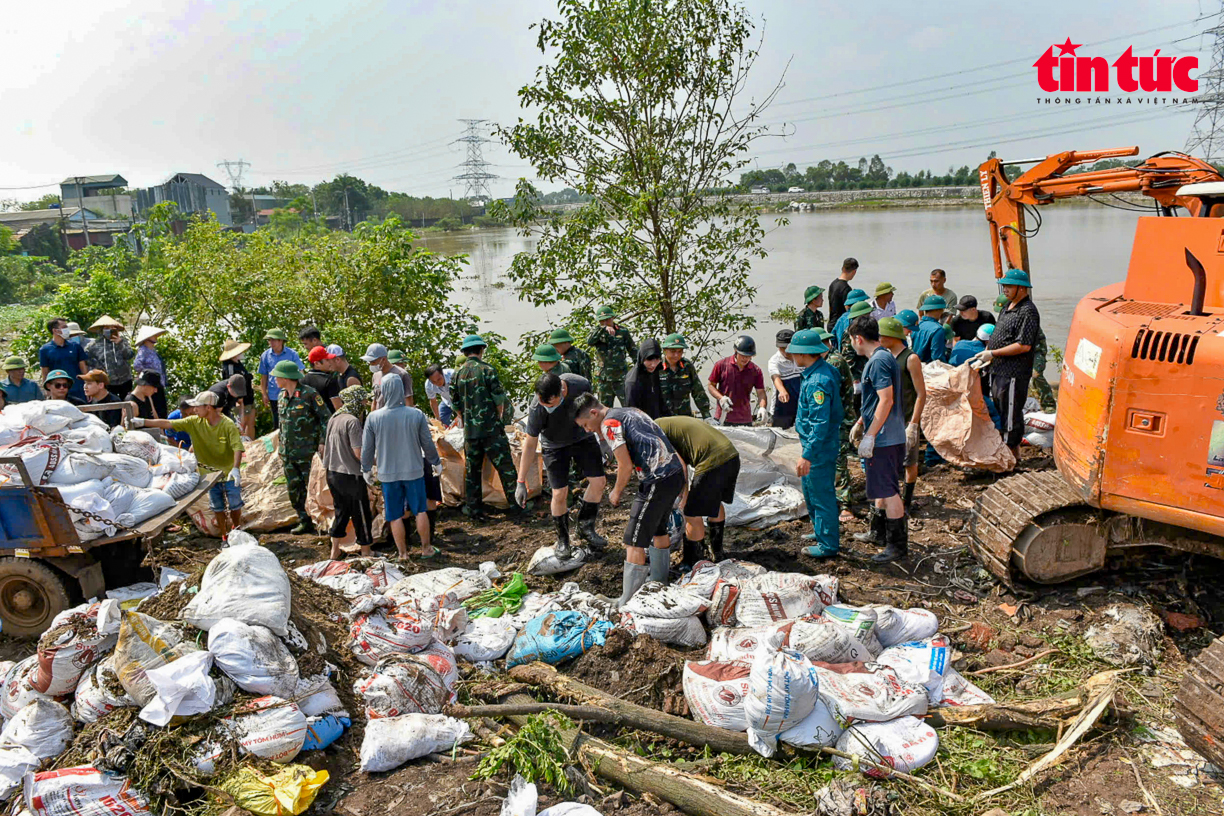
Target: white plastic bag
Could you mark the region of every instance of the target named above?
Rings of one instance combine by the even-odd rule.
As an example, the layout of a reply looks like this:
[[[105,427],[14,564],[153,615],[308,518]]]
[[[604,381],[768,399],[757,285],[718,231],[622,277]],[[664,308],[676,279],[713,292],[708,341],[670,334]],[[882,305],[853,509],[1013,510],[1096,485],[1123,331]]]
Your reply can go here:
[[[819,680],[819,695],[844,727],[857,722],[884,722],[908,715],[921,716],[928,711],[928,699],[923,686],[902,682],[892,668],[879,666],[873,671],[842,674],[816,667]]]
[[[136,706],[136,702],[124,691],[109,659],[101,662],[83,676],[78,684],[70,710],[74,719],[86,724],[91,723],[119,708]]]
[[[778,735],[778,740],[796,747],[807,748],[833,747],[845,730],[830,710],[823,699],[818,699],[811,713],[801,721]]]
[[[865,646],[870,655],[877,655],[883,650],[875,631],[878,621],[878,613],[875,608],[865,607],[859,608],[842,605],[830,605],[822,613],[823,617],[843,628]]]
[[[835,664],[871,661],[874,654],[863,642],[854,637],[850,628],[842,626],[830,618],[821,616],[803,618],[794,622],[790,629],[787,645],[791,648],[804,654],[815,663],[826,663]]]
[[[157,461],[151,465],[155,474],[160,475],[165,473],[186,474],[198,472],[198,459],[192,451],[185,449],[163,444],[158,444],[159,451]]]
[[[685,648],[691,648],[706,645],[706,631],[699,618],[695,617],[672,618],[650,617],[623,612],[620,618],[620,626],[635,633],[649,635],[660,642]]]
[[[382,659],[368,677],[357,679],[352,689],[366,704],[365,714],[369,720],[412,713],[437,714],[449,702],[451,694],[442,676],[427,660],[411,655],[396,655]]]
[[[129,782],[126,777],[100,771],[89,765],[28,774],[24,779],[24,802],[31,816],[150,816],[147,800]]]
[[[815,668],[807,658],[798,652],[783,650],[767,659],[761,659],[753,662],[749,680],[749,693],[743,703],[748,729],[749,745],[764,756],[772,756],[776,749],[776,736],[799,723],[811,713],[817,703],[819,683]]]
[[[233,531],[229,537],[230,545],[221,551],[209,564],[203,576],[199,592],[183,610],[182,619],[206,632],[221,619],[232,618],[248,624],[264,626],[283,638],[287,633],[291,594],[289,580],[275,554],[256,543],[253,537],[241,531]]]
[[[300,752],[306,736],[307,726],[306,717],[295,703],[277,697],[265,696],[246,704],[232,717],[224,721],[245,752],[282,764],[290,762]]]
[[[73,726],[71,717],[67,709],[59,703],[48,700],[35,700],[6,722],[0,733],[0,745],[20,745],[41,760],[57,756],[72,742]]]
[[[686,700],[694,718],[707,725],[734,731],[744,731],[748,727],[743,707],[743,700],[749,693],[749,680],[751,665],[743,662],[697,661],[687,661],[683,670],[682,681]]]
[[[153,687],[155,696],[140,712],[140,718],[155,725],[165,726],[175,717],[206,713],[216,705],[217,691],[216,683],[208,674],[213,662],[212,652],[198,651],[155,669],[146,671],[146,678]]]
[[[740,626],[755,626],[817,614],[836,600],[837,579],[826,576],[811,576],[795,573],[771,573],[740,581],[736,613],[736,619]]]
[[[838,750],[904,773],[911,773],[932,761],[937,753],[939,742],[938,734],[926,723],[912,716],[906,716],[887,722],[861,723],[850,726],[838,740],[836,746]],[[840,770],[850,770],[854,761],[834,756],[834,767]],[[862,772],[868,777],[885,778],[886,774],[871,768],[862,768]]]
[[[499,659],[507,653],[514,641],[517,631],[513,624],[503,618],[493,618],[483,617],[470,621],[455,643],[453,648],[455,655],[472,663],[486,662]]]
[[[530,575],[543,576],[552,575],[575,570],[582,566],[590,556],[589,550],[582,546],[572,547],[570,556],[564,560],[557,558],[554,546],[543,546],[536,550],[529,562],[526,570]]]
[[[996,701],[991,696],[964,677],[954,668],[949,667],[945,674],[942,689],[942,699],[938,701],[937,706],[993,705]]]
[[[80,452],[95,453],[113,453],[113,444],[107,428],[87,423],[78,428],[68,428],[61,433],[66,443],[70,443],[73,450]]]
[[[112,663],[115,673],[126,692],[141,707],[146,705],[156,696],[156,690],[147,673],[178,660],[187,655],[200,651],[192,642],[185,641],[177,628],[135,611],[126,611],[124,615]]]
[[[873,606],[877,613],[876,634],[881,645],[886,648],[900,644],[932,638],[938,632],[939,622],[937,616],[932,612],[921,608],[901,609],[889,606]]]
[[[28,426],[44,434],[54,434],[83,419],[86,415],[77,407],[64,400],[46,401],[42,400],[9,405],[4,412],[4,424],[17,427]]]
[[[138,488],[132,498],[132,502],[128,512],[132,517],[135,523],[140,523],[169,510],[175,506],[175,499],[163,491],[146,488]]]
[[[313,579],[317,583],[335,590],[351,599],[371,594],[375,592],[373,581],[370,577],[360,572],[351,571],[343,574],[318,577]]]
[[[146,461],[138,457],[121,453],[112,453],[108,454],[99,454],[95,457],[108,467],[111,476],[117,481],[139,488],[147,488],[152,479],[152,474]]]
[[[92,514],[88,517],[80,513],[70,513],[72,523],[81,541],[89,541],[100,537],[114,535],[117,529],[114,524],[118,515],[101,495],[80,495],[70,502],[71,507]]]
[[[121,609],[126,610],[136,608],[141,600],[157,594],[159,589],[158,585],[151,582],[140,582],[126,586],[108,589],[106,593],[108,600],[115,602]]]
[[[224,619],[214,624],[208,634],[208,649],[213,654],[217,666],[243,690],[254,694],[291,698],[299,681],[298,665],[283,642],[265,627],[249,625],[232,619]]]
[[[455,746],[473,738],[469,729],[463,721],[437,714],[408,714],[399,717],[376,719],[367,724],[360,752],[360,770],[366,773],[389,771],[409,761],[434,752],[450,752]]]
[[[786,647],[793,622],[788,621],[770,625],[755,627],[719,627],[710,634],[709,645],[706,654],[707,660],[720,661],[742,661],[751,662],[762,656],[769,657]]]
[[[894,669],[901,680],[923,686],[927,693],[930,706],[938,705],[943,699],[944,676],[949,667],[951,652],[951,645],[946,637],[938,635],[928,640],[906,643],[885,649],[874,661],[878,664],[888,666]]]
[[[22,785],[22,781],[26,774],[36,771],[43,761],[26,749],[17,745],[0,746],[0,799],[6,799]]]
[[[559,803],[537,814],[538,800],[538,793],[535,785],[527,782],[521,775],[515,775],[500,811],[500,816],[601,816],[598,810],[587,804],[571,802]]]
[[[621,609],[636,616],[652,618],[687,618],[695,616],[705,610],[708,600],[696,592],[679,585],[669,585],[664,582],[649,581],[640,588]]]

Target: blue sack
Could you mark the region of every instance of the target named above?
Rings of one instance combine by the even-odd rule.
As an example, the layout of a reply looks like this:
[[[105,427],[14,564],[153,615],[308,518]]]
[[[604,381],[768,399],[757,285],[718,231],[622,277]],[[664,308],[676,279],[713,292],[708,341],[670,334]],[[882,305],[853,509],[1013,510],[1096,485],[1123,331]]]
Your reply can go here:
[[[337,740],[351,724],[351,720],[347,717],[339,718],[334,715],[327,715],[322,717],[309,719],[302,750],[306,751],[323,749]]]
[[[594,647],[603,645],[608,632],[615,628],[611,621],[595,621],[578,611],[557,611],[538,616],[527,623],[517,636],[507,658],[507,668],[539,660],[554,665],[582,654]]]

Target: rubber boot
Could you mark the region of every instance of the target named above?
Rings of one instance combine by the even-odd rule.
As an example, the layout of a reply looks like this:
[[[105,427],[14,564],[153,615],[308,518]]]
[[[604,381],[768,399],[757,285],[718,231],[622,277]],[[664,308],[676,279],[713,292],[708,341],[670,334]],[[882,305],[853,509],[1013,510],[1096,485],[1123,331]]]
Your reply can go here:
[[[913,496],[916,486],[916,482],[908,482],[904,484],[903,495],[904,508],[907,516],[909,513]]]
[[[291,533],[295,535],[312,534],[317,532],[313,521],[308,517],[301,517],[298,525],[291,529]]]
[[[862,542],[870,542],[879,547],[884,547],[886,543],[886,515],[880,508],[872,507],[869,522],[870,528],[868,532],[856,533],[852,536],[854,540]]]
[[[900,518],[886,520],[886,546],[884,550],[872,557],[872,561],[879,563],[887,563],[907,557],[908,553],[908,540],[907,515]]]
[[[600,506],[599,502],[589,502],[583,501],[578,517],[578,536],[588,544],[592,552],[603,552],[607,545],[607,539],[598,533],[596,526],[597,517]]]
[[[683,543],[682,560],[682,566],[687,569],[691,569],[696,563],[704,559],[705,555],[704,541],[690,539],[686,536]]]
[[[670,549],[666,548],[661,548],[652,546],[648,549],[649,561],[649,576],[651,581],[657,581],[666,584],[668,583],[668,572],[670,561]]]
[[[557,530],[557,538],[554,544],[554,554],[558,561],[568,561],[572,554],[570,543],[569,530],[569,517],[567,512],[561,515],[551,517]]]
[[[649,567],[645,565],[634,564],[626,561],[623,568],[623,591],[616,604],[618,608],[624,606],[648,580],[650,571]]]
[[[707,524],[709,532],[709,547],[712,560],[717,563],[724,558],[723,541],[725,529],[725,521],[709,521]]]

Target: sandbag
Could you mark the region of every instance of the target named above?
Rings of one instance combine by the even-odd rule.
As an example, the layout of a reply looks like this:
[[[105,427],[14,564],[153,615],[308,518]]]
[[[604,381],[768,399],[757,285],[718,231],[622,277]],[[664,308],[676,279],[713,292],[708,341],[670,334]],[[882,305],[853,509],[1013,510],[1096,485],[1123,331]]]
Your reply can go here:
[[[140,582],[123,587],[112,588],[106,591],[107,599],[115,601],[123,611],[136,608],[143,599],[151,597],[157,594],[159,590],[158,585],[151,582]]]
[[[407,656],[415,659],[425,661],[436,671],[440,674],[446,687],[451,693],[451,703],[455,698],[454,690],[459,678],[458,663],[453,651],[449,646],[435,639],[424,648]]]
[[[77,407],[64,400],[41,400],[7,405],[0,422],[7,427],[28,427],[48,435],[57,433],[85,418],[86,414]]]
[[[337,560],[325,560],[295,568],[295,573],[302,577],[313,580],[327,576],[342,575],[353,571],[352,566],[345,561]]]
[[[385,559],[379,559],[365,570],[365,574],[370,577],[376,592],[381,593],[404,578],[406,574],[400,569]]]
[[[373,594],[375,590],[373,580],[368,576],[360,572],[351,571],[343,574],[323,576],[313,579],[317,583],[335,590],[349,598],[355,598],[365,595]]]
[[[185,474],[198,472],[198,461],[196,455],[188,449],[162,444],[158,444],[159,451],[156,462],[151,464],[151,472],[155,475],[164,475],[172,473]]]
[[[932,761],[938,750],[939,739],[936,731],[924,722],[912,716],[906,716],[888,722],[860,723],[850,726],[838,740],[836,746],[839,751],[866,759],[877,764],[905,773],[911,773]],[[851,760],[840,757],[833,757],[834,767],[840,770],[849,770],[856,764]],[[872,768],[860,768],[865,775],[876,778],[886,778],[886,773]]]
[[[596,621],[581,613],[573,611],[558,611],[544,614],[528,622],[516,638],[507,659],[507,668],[538,660],[554,665],[584,653],[594,647],[603,645],[607,634],[615,626],[609,621]]]
[[[438,714],[408,714],[404,716],[372,720],[367,724],[360,752],[360,771],[367,773],[393,770],[406,762],[434,752],[450,752],[455,746],[471,739],[473,735],[465,722]]]
[[[147,676],[148,671],[159,668],[192,653],[200,651],[192,642],[183,640],[183,636],[178,628],[135,611],[125,611],[112,663],[116,675],[127,694],[141,707],[146,705],[156,696],[156,689]]]
[[[806,617],[793,622],[785,645],[803,654],[814,662],[837,664],[844,663],[865,662],[872,659],[875,653],[871,651],[875,644],[870,647],[855,637],[851,628],[842,625],[835,619],[823,615],[815,617]]]
[[[59,756],[72,741],[73,733],[72,719],[67,708],[57,702],[40,699],[33,702],[23,708],[13,717],[6,722],[0,733],[0,745],[15,745],[25,748],[40,760]]]
[[[148,463],[140,457],[121,453],[95,454],[96,459],[103,463],[111,476],[117,481],[139,488],[147,488],[152,480],[152,475]],[[70,462],[76,461],[77,453],[69,457]]]
[[[147,670],[145,676],[154,689],[154,697],[139,713],[140,718],[155,725],[162,726],[168,725],[175,718],[207,713],[213,709],[217,702],[217,683],[208,675],[213,663],[213,655],[206,651],[197,651],[159,667]]]
[[[776,751],[776,735],[796,725],[811,713],[817,703],[819,681],[814,666],[806,657],[794,651],[783,650],[768,658],[754,661],[749,678],[749,693],[744,699],[744,711],[747,723],[749,743],[757,752],[768,758]]]
[[[679,618],[663,617],[652,617],[625,612],[620,617],[620,626],[637,634],[649,635],[660,642],[684,648],[693,648],[707,644],[706,630],[697,616]]]
[[[33,686],[33,676],[37,672],[38,658],[36,654],[12,665],[4,680],[4,695],[0,703],[0,714],[7,720],[15,716],[21,709],[38,700],[50,700],[48,696],[37,691]]]
[[[670,585],[664,582],[649,581],[640,588],[620,610],[637,616],[655,618],[688,618],[700,614],[707,607],[707,600],[698,593],[678,585]]]
[[[70,711],[74,719],[85,724],[94,722],[115,710],[125,707],[135,707],[136,703],[123,688],[109,658],[97,664],[94,668],[83,675],[76,689]]]
[[[293,698],[297,703],[305,716],[309,718],[330,714],[349,716],[327,674],[321,674],[310,677],[300,678],[293,694]]]
[[[72,693],[85,673],[112,650],[117,642],[120,623],[119,604],[115,600],[101,603],[85,605],[63,612],[53,620],[50,628],[40,637],[37,648],[38,666],[31,680],[34,689],[49,696],[56,697]]]
[[[827,703],[822,699],[818,699],[811,713],[793,726],[778,734],[777,740],[799,748],[833,747],[845,730],[829,709]]]
[[[752,666],[744,661],[687,661],[681,677],[686,700],[694,719],[708,725],[733,731],[744,731],[748,728],[742,700],[749,694],[749,678]]]
[[[928,711],[928,699],[923,686],[903,682],[892,668],[879,666],[872,672],[839,673],[816,667],[819,683],[819,695],[842,726],[848,726],[857,722],[883,722],[907,715],[922,716]]]
[[[902,681],[919,685],[926,689],[930,706],[938,705],[943,699],[944,676],[950,664],[951,646],[946,637],[939,635],[931,639],[903,644],[885,649],[875,660],[877,664],[892,667]]]
[[[98,770],[90,765],[27,774],[24,780],[24,803],[32,816],[148,816],[151,812],[144,796],[131,785],[126,777]]]
[[[884,605],[872,605],[877,613],[876,635],[881,645],[885,648],[904,643],[932,638],[938,632],[939,622],[938,617],[928,610],[919,608],[901,609]]]
[[[858,608],[842,605],[834,605],[826,608],[822,614],[825,619],[841,627],[862,644],[872,656],[879,654],[883,648],[875,631],[878,621],[878,613],[876,609],[868,607]]]
[[[990,705],[996,702],[994,698],[959,673],[955,668],[949,667],[946,671],[942,688],[942,699],[937,703],[937,707],[953,707],[973,705]]]
[[[100,427],[96,425],[85,423],[79,428],[69,428],[64,430],[61,435],[72,450],[77,452],[96,453],[114,453],[113,444],[108,430],[104,425]]]
[[[357,616],[350,628],[351,641],[350,647],[357,659],[366,664],[373,666],[382,658],[394,654],[405,653],[423,648],[433,640],[433,628],[431,619],[424,614],[415,603],[401,603],[395,610],[383,610]]]
[[[835,603],[838,584],[837,579],[829,576],[811,576],[795,573],[781,573],[771,572],[740,581],[735,616],[739,625],[753,626],[818,614],[827,606]]]
[[[102,486],[99,492],[108,503],[116,514],[128,514],[137,495],[138,488],[115,480],[111,476],[98,482]]]
[[[221,620],[231,618],[248,624],[265,626],[278,636],[285,637],[290,613],[290,587],[288,578],[275,554],[256,543],[253,537],[241,531],[233,531],[229,537],[229,544],[209,564],[202,578],[199,592],[182,611],[183,620],[205,631]]]
[[[108,489],[115,482],[109,477],[101,479],[85,481],[77,484],[54,486],[63,501],[70,504],[79,497],[87,495],[100,495],[109,502]]]
[[[533,555],[528,564],[526,572],[532,575],[543,576],[558,574],[575,570],[582,566],[590,556],[590,552],[587,548],[580,546],[573,547],[568,558],[564,559],[557,558],[555,547],[550,545],[538,548]]]
[[[43,761],[25,748],[15,745],[0,746],[0,799],[6,799],[21,786],[25,775],[36,771]]]
[[[146,488],[142,489],[138,488],[134,496],[128,513],[133,517],[135,523],[142,522],[166,512],[175,506],[175,499],[165,492]]]
[[[231,619],[224,619],[213,625],[208,634],[208,650],[213,654],[217,666],[243,690],[253,694],[292,698],[299,679],[298,665],[283,642],[265,627],[247,624]]]
[[[231,717],[223,722],[245,752],[282,764],[290,762],[301,751],[305,738],[307,726],[306,718],[295,703],[274,696],[265,696],[245,704]]]
[[[154,476],[148,487],[164,492],[176,501],[180,500],[198,486],[200,479],[199,473],[195,471],[187,473],[172,473],[160,476]]]
[[[940,360],[922,365],[927,396],[921,419],[921,431],[941,457],[954,465],[999,473],[1011,471],[1015,465],[1015,458],[995,427],[985,403],[981,387],[981,376],[966,363],[954,368]]]
[[[267,532],[292,526],[297,520],[296,512],[289,501],[283,469],[278,450],[279,431],[245,443],[242,471],[242,496],[244,504],[241,521],[243,529],[254,532]],[[201,533],[215,537],[221,536],[207,496],[203,495],[187,509],[192,522]],[[311,473],[322,471],[322,466],[314,466]]]
[[[453,567],[412,575],[398,581],[383,593],[399,602],[411,600],[421,602],[437,598],[442,606],[454,607],[466,600],[492,587],[492,581],[480,571]]]
[[[111,438],[115,452],[140,459],[147,465],[155,465],[159,463],[161,446],[151,434],[145,431],[133,429],[127,429],[122,426],[117,426],[111,430]]]
[[[482,617],[470,621],[455,643],[453,649],[456,656],[473,663],[493,661],[502,658],[513,644],[517,631],[511,622],[503,618]]]
[[[428,661],[412,655],[392,655],[379,661],[371,675],[358,679],[353,686],[353,692],[364,701],[366,717],[370,720],[386,717],[395,717],[410,713],[437,714],[448,703],[451,695],[441,675]]]
[[[77,533],[79,539],[83,542],[106,536],[114,535],[117,530],[115,523],[118,515],[103,497],[96,494],[90,495],[79,495],[68,504],[73,508],[84,512],[70,514],[73,526]],[[83,514],[90,513],[89,517]]]

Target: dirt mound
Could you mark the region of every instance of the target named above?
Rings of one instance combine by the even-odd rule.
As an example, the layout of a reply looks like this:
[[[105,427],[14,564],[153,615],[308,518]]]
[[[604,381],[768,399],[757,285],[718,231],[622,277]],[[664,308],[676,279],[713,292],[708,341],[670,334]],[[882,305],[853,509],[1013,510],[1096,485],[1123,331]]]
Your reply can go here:
[[[689,712],[682,685],[683,666],[687,660],[700,659],[703,649],[686,652],[669,648],[648,635],[636,636],[624,629],[614,629],[609,634],[603,646],[595,648],[560,669],[566,674],[627,701],[679,716],[687,716]]]

